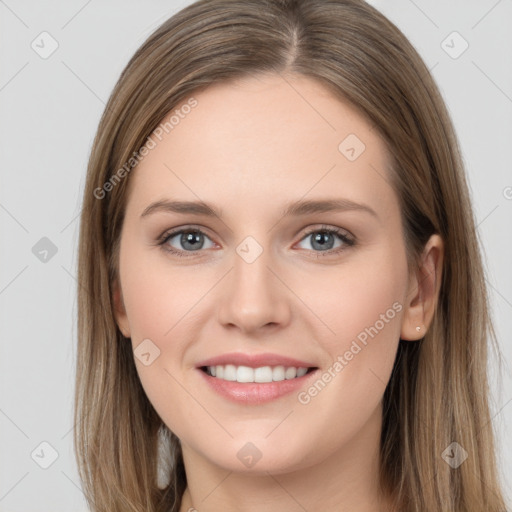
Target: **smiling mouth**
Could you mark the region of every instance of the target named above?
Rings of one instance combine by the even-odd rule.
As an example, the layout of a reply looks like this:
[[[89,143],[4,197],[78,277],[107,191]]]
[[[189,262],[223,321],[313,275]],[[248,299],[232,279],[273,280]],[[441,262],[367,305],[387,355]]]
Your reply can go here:
[[[316,367],[298,367],[277,365],[275,366],[263,366],[255,368],[241,365],[238,366],[230,364],[225,365],[205,366],[200,368],[203,372],[210,376],[220,380],[242,383],[269,383],[297,379],[302,377],[316,370]]]

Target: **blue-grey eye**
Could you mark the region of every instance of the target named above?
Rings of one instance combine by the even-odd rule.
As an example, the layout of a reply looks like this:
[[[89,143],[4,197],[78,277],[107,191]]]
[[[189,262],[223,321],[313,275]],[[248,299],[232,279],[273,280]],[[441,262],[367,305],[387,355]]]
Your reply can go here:
[[[329,251],[337,248],[341,246],[349,244],[349,240],[346,237],[334,230],[324,229],[318,229],[307,234],[300,243],[311,240],[310,247],[302,247],[300,248],[311,249],[317,251]],[[339,240],[339,244],[335,248],[336,238]]]
[[[210,240],[203,232],[196,230],[182,230],[168,235],[163,242],[177,250],[183,250],[189,252],[213,247],[213,243],[210,239],[211,247],[205,247],[205,240]],[[171,242],[173,239],[177,239],[181,247],[174,247]]]

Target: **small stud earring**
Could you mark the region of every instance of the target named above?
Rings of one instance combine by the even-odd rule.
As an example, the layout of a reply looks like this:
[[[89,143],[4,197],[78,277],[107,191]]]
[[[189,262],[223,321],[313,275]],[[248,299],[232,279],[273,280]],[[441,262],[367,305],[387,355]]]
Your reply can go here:
[[[417,332],[420,332],[421,331],[421,327],[419,326],[417,326],[416,329]]]

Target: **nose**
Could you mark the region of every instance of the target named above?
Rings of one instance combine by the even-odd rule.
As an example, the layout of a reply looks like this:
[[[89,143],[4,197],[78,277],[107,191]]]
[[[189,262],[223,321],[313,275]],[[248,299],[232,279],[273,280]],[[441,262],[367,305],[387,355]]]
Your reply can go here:
[[[292,294],[287,288],[278,272],[274,268],[270,251],[265,250],[253,261],[246,259],[237,252],[234,253],[233,267],[224,280],[224,284],[220,294],[219,321],[225,327],[233,329],[237,328],[245,334],[250,334],[282,328],[289,324],[291,316],[291,310],[289,301]]]

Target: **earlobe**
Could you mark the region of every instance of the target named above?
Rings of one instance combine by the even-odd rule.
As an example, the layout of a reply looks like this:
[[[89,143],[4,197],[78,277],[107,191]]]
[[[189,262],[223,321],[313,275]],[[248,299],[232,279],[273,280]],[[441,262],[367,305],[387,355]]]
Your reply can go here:
[[[114,313],[117,325],[122,333],[126,338],[131,338],[131,333],[125,307],[121,289],[119,284],[117,280],[113,284],[112,294],[114,307]]]
[[[424,249],[418,270],[410,277],[408,292],[405,302],[405,309],[402,321],[401,339],[412,341],[423,339],[432,321],[438,300],[441,283],[444,252],[444,245],[441,237],[436,234],[430,237]]]

